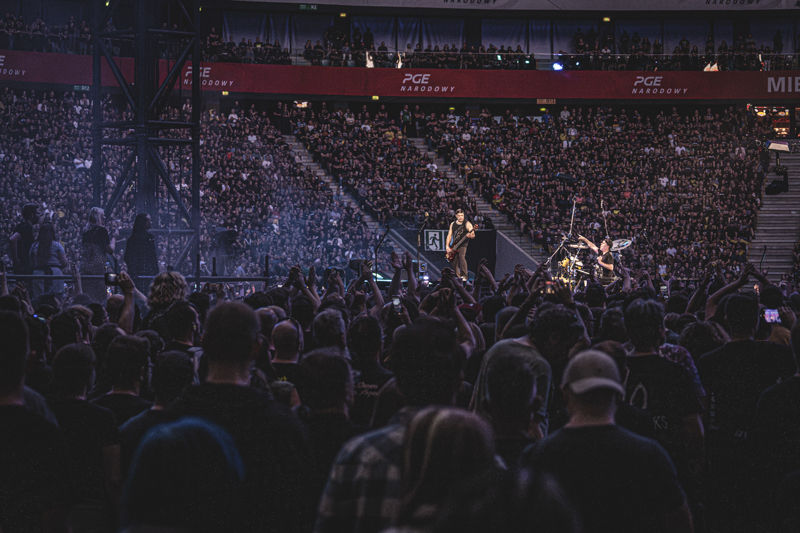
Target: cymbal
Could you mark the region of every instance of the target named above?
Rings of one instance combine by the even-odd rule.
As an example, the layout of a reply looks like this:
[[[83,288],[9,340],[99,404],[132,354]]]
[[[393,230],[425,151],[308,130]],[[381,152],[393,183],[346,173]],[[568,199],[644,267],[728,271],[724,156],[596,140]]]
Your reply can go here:
[[[586,245],[578,244],[570,244],[566,246],[568,247],[578,249],[586,249],[590,248]]]
[[[620,251],[632,245],[632,241],[629,239],[618,239],[613,241],[613,245],[610,251],[615,252]]]

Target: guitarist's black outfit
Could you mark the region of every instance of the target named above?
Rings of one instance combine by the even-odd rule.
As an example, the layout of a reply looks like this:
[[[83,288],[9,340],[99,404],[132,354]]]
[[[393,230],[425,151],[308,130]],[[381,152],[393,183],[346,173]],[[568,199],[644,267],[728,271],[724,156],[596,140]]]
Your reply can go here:
[[[456,255],[450,263],[457,277],[464,279],[468,278],[468,271],[466,259],[466,253],[470,238],[466,239],[456,251]],[[467,222],[466,218],[462,224],[455,221],[451,223],[450,230],[452,233],[451,243],[450,241],[447,246],[454,247],[467,233]]]

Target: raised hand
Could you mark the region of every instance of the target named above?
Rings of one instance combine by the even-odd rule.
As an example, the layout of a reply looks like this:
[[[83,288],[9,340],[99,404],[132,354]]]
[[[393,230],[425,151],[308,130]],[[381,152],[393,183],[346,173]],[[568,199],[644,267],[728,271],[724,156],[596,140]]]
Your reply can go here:
[[[410,252],[406,251],[404,255],[403,267],[409,274],[410,275],[412,274],[413,266],[413,258]]]
[[[399,257],[395,251],[391,251],[391,264],[392,268],[396,271],[402,270],[403,269],[403,265]]]

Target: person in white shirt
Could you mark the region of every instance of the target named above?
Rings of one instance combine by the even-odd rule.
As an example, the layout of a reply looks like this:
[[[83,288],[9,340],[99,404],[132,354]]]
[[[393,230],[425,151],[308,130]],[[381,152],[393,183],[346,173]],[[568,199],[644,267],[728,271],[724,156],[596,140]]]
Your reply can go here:
[[[560,118],[563,122],[564,121],[568,120],[571,116],[569,111],[568,110],[567,106],[564,106],[562,111],[560,113]]]

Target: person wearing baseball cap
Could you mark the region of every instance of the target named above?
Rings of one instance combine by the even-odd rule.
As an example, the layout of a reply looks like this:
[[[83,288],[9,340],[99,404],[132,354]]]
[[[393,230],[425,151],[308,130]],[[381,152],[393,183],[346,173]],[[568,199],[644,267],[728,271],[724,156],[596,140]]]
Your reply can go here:
[[[574,355],[567,364],[562,381],[562,389],[570,419],[566,426],[526,450],[520,460],[520,466],[538,474],[549,474],[561,485],[567,498],[579,515],[586,532],[646,532],[655,531],[692,532],[692,519],[685,495],[678,481],[674,465],[665,451],[657,442],[634,434],[618,426],[615,421],[616,404],[625,394],[617,365],[611,357],[600,351],[590,350]]]

